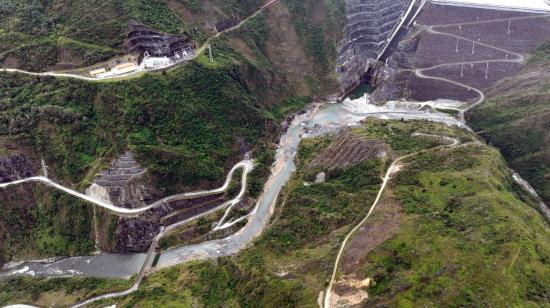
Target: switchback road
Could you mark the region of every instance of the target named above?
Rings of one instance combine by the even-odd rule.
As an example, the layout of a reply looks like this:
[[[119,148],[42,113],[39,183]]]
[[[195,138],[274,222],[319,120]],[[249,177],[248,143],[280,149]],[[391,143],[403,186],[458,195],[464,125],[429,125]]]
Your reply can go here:
[[[44,176],[37,176],[0,184],[0,188],[6,188],[12,186],[30,182],[39,182],[64,192],[100,207],[107,209],[116,214],[124,216],[135,216],[153,208],[160,206],[169,202],[206,196],[221,193],[227,190],[235,171],[239,169],[243,169],[242,180],[243,186],[241,190],[246,188],[246,182],[248,174],[252,171],[254,164],[252,160],[243,160],[235,165],[229,172],[223,185],[217,189],[193,192],[189,192],[175,195],[164,198],[144,207],[136,208],[125,208],[116,206],[109,202],[97,199],[86,195],[67,187],[57,183],[50,179]],[[233,201],[238,202],[235,198]]]

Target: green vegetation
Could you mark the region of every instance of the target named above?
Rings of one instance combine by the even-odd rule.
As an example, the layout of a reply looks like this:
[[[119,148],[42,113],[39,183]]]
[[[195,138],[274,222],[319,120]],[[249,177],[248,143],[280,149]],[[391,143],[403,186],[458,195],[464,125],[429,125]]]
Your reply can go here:
[[[219,212],[206,217],[202,217],[195,221],[189,223],[170,232],[161,239],[158,247],[163,250],[176,247],[180,247],[186,245],[194,244],[213,239],[210,233],[211,229],[211,225],[220,220],[224,212]]]
[[[414,133],[421,133],[445,136],[454,136],[458,138],[463,142],[468,142],[476,140],[474,136],[468,132],[452,127],[426,121],[391,121],[375,119],[368,119],[363,126],[354,129],[355,134],[368,138],[375,138],[380,139],[391,145],[391,149],[399,156],[420,151],[420,150],[432,148],[440,144],[439,140],[435,138],[415,137],[410,136]]]
[[[268,112],[267,107],[262,105],[255,94],[249,92],[243,75],[250,64],[232,61],[210,68],[195,62],[164,74],[151,74],[139,79],[116,83],[91,83],[69,80],[1,73],[0,86],[2,109],[0,113],[0,134],[31,145],[47,161],[51,176],[82,190],[106,162],[127,149],[132,149],[141,165],[146,166],[156,179],[155,183],[168,194],[181,192],[183,188],[223,180],[228,169],[241,158],[240,148],[264,153],[259,158],[260,165],[254,175],[253,193],[258,195],[272,160],[268,145],[271,139],[264,126],[268,124],[276,135],[277,125],[262,116]],[[28,254],[35,258],[63,255],[85,254],[92,250],[89,207],[84,211],[70,212],[68,217],[63,216],[65,212],[56,209],[68,204],[66,196],[55,193],[44,215],[34,214],[5,230],[11,240],[3,254],[4,262]],[[20,212],[4,214],[5,219],[16,220],[27,213],[24,206],[36,206],[37,200],[22,201],[7,194],[2,199],[3,207]],[[63,223],[65,219],[88,222],[86,227],[66,227]],[[108,243],[114,242],[116,225],[113,219],[106,234]],[[239,58],[229,47],[225,56]],[[40,224],[36,220],[43,215],[48,223]],[[37,245],[27,245],[30,236]]]
[[[345,5],[343,1],[331,0],[324,0],[324,5],[319,5],[319,1],[311,0],[300,1],[288,0],[282,1],[288,6],[292,15],[296,31],[298,35],[304,42],[305,49],[308,54],[315,59],[315,63],[319,64],[319,73],[326,73],[334,67],[333,63],[337,57],[336,45],[333,40],[329,39],[330,35],[326,36],[326,33],[332,33],[339,32],[344,28],[345,18]],[[318,22],[322,19],[326,19],[322,25]]]
[[[378,160],[366,161],[346,169],[332,172],[325,183],[306,187],[303,183],[308,173],[306,165],[318,153],[330,143],[331,139],[325,138],[302,141],[298,156],[298,170],[280,198],[277,214],[270,227],[255,246],[234,257],[221,258],[215,261],[193,262],[189,264],[161,271],[148,278],[139,291],[118,302],[121,307],[131,307],[137,305],[147,305],[153,302],[169,303],[176,301],[189,302],[197,298],[200,304],[206,306],[247,306],[278,307],[315,306],[318,291],[323,287],[330,270],[329,266],[335,254],[334,247],[340,236],[366,213],[377,192],[380,182],[379,175],[384,165]]]
[[[450,115],[455,116],[459,115],[459,111],[455,109],[436,108],[435,109],[436,111],[445,113]]]
[[[255,59],[245,57],[231,42],[231,37],[223,36],[212,41],[214,62],[210,63],[204,53],[195,61],[163,73],[145,74],[141,77],[120,82],[92,83],[70,79],[30,76],[0,72],[0,137],[8,137],[30,145],[48,164],[51,177],[81,191],[88,186],[94,175],[112,159],[125,150],[133,151],[139,163],[150,171],[157,186],[169,194],[194,186],[205,186],[220,180],[234,163],[242,158],[243,151],[251,151],[258,164],[251,176],[250,196],[257,197],[261,192],[275,152],[272,143],[279,134],[278,123],[289,113],[298,110],[310,100],[307,96],[296,97],[292,86],[273,66],[266,50],[271,30],[264,14],[259,14],[233,35],[244,41],[255,52]],[[36,2],[7,0],[2,2],[5,19],[0,19],[0,38],[0,60],[12,59],[13,55],[23,68],[37,71],[49,69],[76,54],[84,66],[119,54],[130,18],[167,32],[182,33],[200,32],[204,22],[186,24],[162,1],[96,1]],[[247,16],[258,8],[261,1],[239,1],[220,0],[215,5],[223,8],[228,15],[219,18]],[[36,256],[82,253],[90,248],[76,240],[70,246],[60,241],[47,250],[41,250]],[[110,220],[106,240],[110,243],[116,242],[115,220]],[[25,20],[34,14],[43,26],[30,28]],[[57,238],[55,231],[42,231],[44,240]],[[21,200],[10,199],[10,208],[24,208]],[[68,228],[67,232],[76,232],[74,239],[82,239],[85,231]],[[15,245],[5,261],[19,254],[20,246]],[[53,211],[48,219],[62,213]],[[198,42],[205,37],[193,36]],[[88,213],[82,212],[82,219],[88,217]]]
[[[203,7],[200,0],[177,0],[178,2],[182,2],[185,6],[188,9],[192,12],[199,15],[207,15],[215,13],[218,14],[223,14],[227,17],[228,16],[232,16],[240,18],[250,15],[263,5],[264,5],[264,1],[260,0],[243,0],[239,1],[221,0],[217,0],[209,1],[209,5],[214,5],[219,8],[219,12],[210,12],[207,10],[211,8],[211,6],[207,5]]]
[[[266,45],[268,38],[269,33],[269,29],[263,14],[260,14],[252,18],[237,31],[231,34],[232,37],[238,37],[244,40],[248,46],[253,50],[255,57],[256,65],[262,68],[271,68],[270,62],[266,55]]]
[[[488,307],[511,306],[546,306],[550,295],[546,286],[550,285],[550,244],[550,230],[544,220],[535,210],[536,205],[521,191],[514,188],[512,179],[497,151],[483,145],[471,145],[444,151],[426,152],[408,160],[406,170],[401,171],[393,183],[392,187],[405,212],[399,231],[389,240],[379,246],[367,256],[368,262],[357,271],[364,277],[371,277],[374,281],[368,289],[369,296],[368,305],[429,306],[453,307],[457,306]]]
[[[391,238],[372,250],[356,272],[360,276],[374,278],[370,287],[368,304],[462,306],[544,305],[548,300],[550,248],[549,244],[550,231],[529,196],[515,186],[497,151],[484,145],[473,143],[453,149],[426,151],[407,160],[388,188],[400,202],[403,210],[399,228]],[[315,307],[319,291],[325,289],[340,239],[367,213],[378,189],[384,165],[380,160],[365,161],[342,170],[329,172],[326,183],[304,186],[313,171],[306,169],[307,164],[332,142],[332,136],[303,140],[297,158],[297,171],[281,195],[270,226],[254,246],[233,257],[226,257],[211,261],[197,261],[157,272],[146,279],[138,291],[117,302],[120,307],[148,306],[153,304],[172,305],[190,303],[207,306]],[[394,153],[405,154],[436,146],[435,138],[409,137],[413,131],[454,136],[466,142],[476,140],[470,132],[433,123],[368,120],[364,126],[354,129],[355,134],[386,141]],[[111,301],[96,304],[103,307]]]
[[[9,188],[4,191],[0,192],[1,200],[5,201],[0,208],[0,229],[4,230],[0,242],[0,264],[11,260],[32,259],[57,256],[71,256],[89,254],[95,249],[92,235],[92,211],[91,206],[73,197],[51,189],[47,189],[37,184],[30,194],[16,188]],[[26,189],[32,189],[33,185],[27,185]],[[17,204],[22,203],[29,208],[22,207]],[[19,197],[23,194],[28,194],[23,198]],[[19,202],[14,202],[15,198],[19,198]]]
[[[53,42],[49,41],[45,41],[39,43],[31,44],[20,47],[15,52],[19,61],[23,64],[20,66],[24,69],[35,71],[43,71],[57,63],[58,51],[56,46]]]
[[[42,278],[15,277],[0,281],[0,305],[5,305],[11,303],[34,302],[39,305],[46,307],[56,307],[67,306],[76,302],[82,300],[101,294],[105,291],[113,292],[126,289],[130,286],[131,282],[126,280],[112,280],[92,278],[52,278],[48,279]],[[102,290],[99,294],[97,290]]]
[[[307,97],[293,97],[287,100],[282,104],[276,107],[272,112],[272,116],[276,119],[281,120],[287,115],[302,110],[311,102],[311,98],[306,96]]]
[[[194,13],[196,13],[201,9],[201,5],[200,0],[183,0],[184,5],[191,11]]]
[[[122,44],[128,29],[127,24],[131,19],[168,33],[186,33],[200,41],[205,41],[201,30],[183,22],[176,13],[169,9],[162,0],[146,1],[142,0],[86,1],[82,0],[53,2],[55,1],[5,0],[0,3],[0,35],[3,39],[0,48],[0,62],[4,61],[9,57],[15,58],[20,68],[35,71],[45,71],[60,63],[67,63],[79,66],[87,66],[104,60],[122,52]],[[68,45],[67,40],[72,41]]]
[[[340,171],[331,173],[325,183],[307,187],[303,185],[308,172],[306,165],[319,152],[330,143],[331,139],[327,138],[304,140],[300,148],[298,170],[280,199],[277,214],[267,232],[254,247],[248,249],[238,256],[223,258],[213,261],[194,262],[174,268],[163,270],[147,278],[139,291],[118,302],[120,307],[131,307],[137,304],[145,306],[157,303],[169,305],[176,302],[185,303],[198,300],[201,305],[210,306],[230,305],[277,307],[314,306],[318,290],[324,287],[325,280],[330,270],[330,264],[335,255],[334,247],[344,232],[367,212],[379,186],[379,175],[383,166],[380,160],[367,161]],[[300,242],[294,243],[288,239],[296,239]]]
[[[2,134],[15,134],[31,141],[53,167],[58,176],[79,183],[96,158],[118,154],[125,148],[132,149],[140,162],[159,177],[159,187],[170,187],[177,183],[194,185],[203,180],[213,181],[223,177],[225,171],[219,163],[227,161],[232,155],[230,149],[240,139],[253,146],[263,134],[263,123],[259,105],[253,95],[247,92],[238,67],[226,67],[219,69],[208,69],[198,64],[191,64],[165,76],[159,75],[149,75],[137,80],[122,83],[94,84],[57,79],[31,77],[8,74],[3,74],[1,86],[5,95],[1,99],[7,104],[0,116]]]
[[[538,49],[538,50],[522,73],[503,82],[491,90],[492,94],[488,100],[473,110],[468,116],[468,120],[476,131],[483,131],[482,136],[499,148],[511,167],[522,175],[535,189],[548,205],[550,201],[550,183],[548,179],[550,175],[550,145],[548,141],[550,137],[549,122],[550,124],[550,84],[547,71],[550,66],[548,43]]]
[[[531,65],[535,63],[544,64],[550,62],[550,41],[545,43],[538,47],[535,53],[533,54],[529,60],[529,64],[531,64]]]
[[[284,206],[276,223],[266,233],[258,245],[267,249],[278,255],[283,255],[302,248],[313,248],[320,245],[331,232],[349,224],[358,219],[360,213],[365,213],[368,209],[369,204],[366,200],[373,200],[380,185],[379,175],[383,164],[379,160],[365,161],[347,169],[331,171],[327,174],[328,180],[324,183],[316,185],[306,186],[302,184],[311,177],[310,173],[305,167],[305,162],[311,159],[308,154],[313,156],[318,153],[317,147],[328,144],[325,139],[304,141],[301,152],[300,163],[301,170],[289,185],[288,192],[284,196],[284,202],[279,205]]]

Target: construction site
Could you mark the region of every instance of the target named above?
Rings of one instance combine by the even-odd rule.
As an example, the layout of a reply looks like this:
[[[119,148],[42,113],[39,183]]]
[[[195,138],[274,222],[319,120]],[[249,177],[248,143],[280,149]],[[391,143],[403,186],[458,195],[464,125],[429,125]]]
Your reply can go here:
[[[182,35],[177,35],[165,34],[134,21],[130,21],[128,34],[124,43],[124,47],[127,53],[131,55],[129,62],[118,63],[118,61],[113,64],[103,64],[97,65],[89,71],[89,75],[93,78],[101,79],[116,76],[122,76],[139,71],[149,70],[157,70],[166,68],[191,59],[194,57],[196,47],[189,37]]]
[[[426,0],[400,0],[396,1],[382,0],[371,1],[367,0],[346,0],[347,24],[344,30],[344,39],[340,42],[337,72],[339,76],[338,80],[340,85],[339,96],[342,99],[359,85],[370,80],[373,74],[371,72],[384,64],[387,57],[396,47],[396,43],[406,32],[425,4]]]
[[[376,101],[404,99],[426,101],[443,97],[463,101],[473,101],[479,96],[473,88],[483,89],[504,78],[518,73],[523,67],[523,56],[531,53],[541,44],[550,38],[550,22],[547,12],[539,10],[467,5],[444,1],[383,1],[349,0],[347,4],[348,23],[345,32],[345,38],[341,45],[338,70],[340,87],[339,96],[341,100],[359,85],[366,82],[378,88],[371,98]]]
[[[233,191],[226,192],[222,191],[210,193],[198,197],[184,195],[168,197],[163,199],[163,192],[156,188],[152,179],[145,169],[136,162],[133,153],[127,152],[114,159],[110,166],[96,175],[91,186],[86,190],[86,194],[95,198],[122,208],[133,209],[147,208],[148,204],[156,204],[137,217],[116,217],[96,213],[97,224],[103,229],[111,224],[114,231],[110,241],[100,231],[96,236],[96,243],[102,251],[119,252],[142,252],[147,251],[156,235],[165,227],[208,213],[223,204],[232,197]],[[196,224],[190,223],[182,230],[176,230],[173,236],[186,241],[193,241],[194,238],[203,236],[211,230],[210,226],[220,219],[223,213],[215,213],[205,216],[203,228],[196,228]],[[239,214],[247,214],[251,207],[247,199],[235,205],[235,210],[244,210],[245,212]]]

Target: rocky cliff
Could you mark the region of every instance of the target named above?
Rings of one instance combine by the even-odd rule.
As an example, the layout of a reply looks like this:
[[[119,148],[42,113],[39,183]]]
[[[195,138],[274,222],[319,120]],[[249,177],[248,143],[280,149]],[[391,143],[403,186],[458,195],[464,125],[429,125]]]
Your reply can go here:
[[[160,198],[162,193],[155,189],[153,184],[150,180],[146,173],[146,169],[142,167],[135,161],[133,153],[127,152],[114,159],[109,168],[99,173],[95,178],[91,186],[86,190],[86,194],[102,200],[108,201],[119,207],[134,208],[145,206]],[[147,249],[151,242],[153,237],[157,234],[160,229],[160,224],[158,220],[150,217],[131,218],[123,218],[111,217],[117,220],[117,224],[114,239],[112,235],[110,240],[115,243],[107,243],[108,239],[100,239],[99,246],[104,250],[125,252],[128,251],[143,251]]]
[[[32,176],[34,174],[32,165],[24,154],[20,153],[20,154],[13,155],[8,157],[0,157],[0,182],[7,182],[23,178]]]

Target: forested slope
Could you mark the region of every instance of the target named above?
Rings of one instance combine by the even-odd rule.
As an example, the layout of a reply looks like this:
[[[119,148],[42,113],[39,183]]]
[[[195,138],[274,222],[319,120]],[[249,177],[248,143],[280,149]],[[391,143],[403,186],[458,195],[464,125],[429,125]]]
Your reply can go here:
[[[205,55],[167,71],[147,74],[141,77],[118,82],[93,83],[63,78],[39,77],[0,72],[0,142],[13,144],[19,154],[44,160],[48,167],[50,177],[66,185],[83,191],[97,173],[108,166],[112,159],[127,150],[133,151],[140,165],[147,168],[157,187],[166,195],[195,187],[211,187],[219,184],[229,168],[249,150],[259,163],[252,178],[251,195],[255,196],[261,190],[264,177],[268,174],[274,147],[284,116],[308,103],[314,94],[331,93],[335,84],[333,76],[325,73],[334,66],[330,50],[318,55],[318,46],[334,46],[339,35],[337,19],[339,1],[327,1],[321,5],[314,2],[287,0],[279,3],[245,23],[241,28],[212,41],[213,63]],[[58,39],[60,32],[71,39],[115,49],[121,48],[129,19],[134,19],[162,31],[187,34],[200,43],[215,32],[207,27],[214,22],[224,20],[239,21],[258,9],[261,1],[204,1],[199,9],[192,1],[128,1],[112,0],[95,4],[57,1],[23,3],[6,1],[1,11],[1,35],[13,36],[23,33],[31,44],[40,44],[44,40]],[[3,194],[0,203],[9,203],[9,208],[27,208],[48,197],[48,190],[34,188],[29,198],[14,200]],[[53,238],[61,234],[61,222],[54,216],[63,214],[54,203],[44,202],[49,221],[53,222],[48,234]],[[88,245],[85,250],[65,249],[36,253],[35,257],[87,253],[92,249]],[[40,228],[37,220],[27,219],[24,226],[33,238]],[[300,58],[300,62],[291,73],[286,72],[290,62],[281,64],[280,59],[286,57]],[[0,223],[12,238],[19,229],[10,227],[8,217],[2,216]],[[71,212],[73,218],[86,217],[90,214],[85,207]],[[33,55],[31,62],[45,68],[52,63]],[[294,22],[299,14],[312,22],[305,26]],[[91,235],[79,231],[75,240],[89,241]],[[19,254],[5,240],[5,249],[12,252],[7,257]],[[36,16],[36,27],[26,19]],[[85,230],[91,230],[91,220],[86,220]],[[17,58],[25,63],[31,63],[29,59]],[[12,40],[16,45],[24,41]],[[22,144],[31,145],[23,150]],[[20,48],[14,45],[6,49]],[[38,52],[46,49],[34,48]]]
[[[529,61],[525,69],[518,75],[502,81],[488,91],[488,100],[469,113],[468,120],[474,129],[483,131],[482,136],[501,150],[509,165],[523,176],[538,192],[546,203],[550,204],[550,44],[547,43],[539,48]]]

